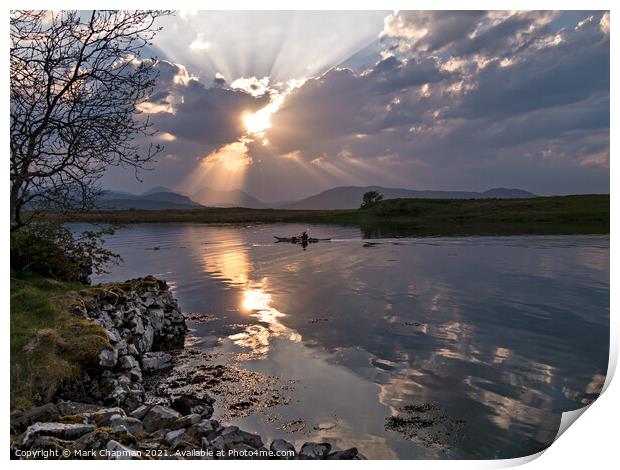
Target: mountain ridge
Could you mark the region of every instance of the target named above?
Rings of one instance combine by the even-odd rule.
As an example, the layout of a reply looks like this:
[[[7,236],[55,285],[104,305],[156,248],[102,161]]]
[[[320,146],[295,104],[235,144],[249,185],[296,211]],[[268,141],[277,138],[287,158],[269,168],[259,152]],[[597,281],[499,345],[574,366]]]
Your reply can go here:
[[[466,199],[497,198],[503,199],[508,198],[526,198],[537,197],[537,195],[521,189],[496,187],[482,192],[470,191],[417,190],[401,188],[388,188],[380,186],[338,186],[289,204],[279,207],[283,209],[353,209],[359,207],[364,193],[370,191],[377,191],[383,194],[385,199],[406,198]]]
[[[255,209],[273,208],[278,209],[314,209],[319,210],[354,209],[359,207],[364,193],[368,191],[377,191],[383,194],[385,199],[408,198],[469,199],[494,198],[528,198],[538,196],[522,189],[497,187],[482,192],[468,191],[418,190],[400,188],[389,188],[375,185],[373,186],[338,186],[299,200],[276,203],[266,203],[240,189],[228,190],[218,190],[206,187],[194,192],[189,196],[162,186],[152,188],[140,194],[136,194],[124,191],[106,191],[97,199],[97,208],[105,210],[123,210],[134,209],[138,210],[177,209],[184,209],[206,207],[241,207]]]
[[[171,191],[160,191],[169,188],[157,187],[140,194],[136,194],[123,191],[104,191],[102,195],[96,200],[95,205],[96,209],[103,210],[151,210],[174,209],[185,209],[200,208],[204,206],[184,195]]]
[[[204,206],[211,207],[232,207],[259,208],[267,208],[269,206],[253,196],[240,189],[228,190],[218,190],[207,187],[201,189],[192,193],[190,196]]]

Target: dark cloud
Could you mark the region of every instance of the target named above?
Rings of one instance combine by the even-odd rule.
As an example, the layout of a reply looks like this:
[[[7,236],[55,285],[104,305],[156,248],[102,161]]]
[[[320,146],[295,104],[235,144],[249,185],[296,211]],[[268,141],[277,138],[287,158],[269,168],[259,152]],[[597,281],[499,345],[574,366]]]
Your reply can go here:
[[[370,90],[376,92],[391,93],[408,88],[441,81],[449,77],[449,73],[440,69],[436,60],[430,58],[424,59],[411,59],[407,61],[402,61],[393,56],[390,56],[376,64],[374,68],[363,76],[363,81],[367,83]]]
[[[583,23],[550,28],[554,15],[547,12],[529,12],[498,18],[484,12],[432,12],[416,23],[420,27],[438,26],[410,55],[388,56],[366,72],[356,73],[349,70],[334,70],[307,82],[288,96],[283,107],[272,116],[273,128],[267,133],[274,153],[281,154],[297,150],[305,161],[344,162],[343,155],[364,159],[379,167],[383,162],[399,160],[403,174],[447,175],[446,164],[461,169],[464,185],[470,187],[475,171],[485,174],[492,173],[490,168],[499,165],[494,171],[499,174],[502,167],[513,169],[521,165],[565,172],[587,174],[584,165],[606,167],[605,157],[609,144],[609,36],[602,13],[582,18]],[[595,185],[605,192],[609,184],[604,172],[596,171],[598,179],[584,180],[584,187]],[[420,47],[435,52],[441,49],[464,55],[420,56]],[[480,54],[513,53],[497,57]],[[402,28],[397,43],[408,33]],[[480,30],[472,40],[468,34]],[[459,24],[455,31],[448,26]]]
[[[205,150],[237,140],[245,133],[242,118],[243,113],[255,111],[268,103],[268,96],[256,97],[241,90],[227,88],[218,82],[217,86],[207,87],[196,78],[191,76],[183,66],[165,61],[161,61],[156,65],[160,73],[157,88],[148,101],[156,106],[146,107],[154,124],[160,131],[168,133],[180,140],[186,140],[204,145]],[[173,149],[177,144],[168,144]]]
[[[609,93],[610,56],[609,36],[600,31],[598,27],[592,26],[584,30],[566,31],[557,34],[559,44],[526,51],[514,57],[514,64],[506,67],[501,67],[501,61],[495,60],[488,64],[476,77],[476,89],[465,96],[456,112],[468,117],[484,115],[511,115],[541,108],[565,105],[586,99],[598,92]]]
[[[373,134],[386,128],[405,125],[412,125],[420,120],[426,99],[420,94],[422,85],[440,82],[450,77],[449,73],[440,70],[437,62],[431,59],[402,61],[391,56],[377,63],[373,69],[362,73],[355,73],[347,69],[332,69],[319,78],[308,80],[305,84],[288,95],[282,107],[272,117],[272,127],[268,133],[269,139],[280,145],[282,151],[289,151],[344,136]]]
[[[477,24],[488,14],[482,11],[398,11],[387,18],[384,32],[386,36],[402,40],[401,45],[426,53],[431,53],[445,48],[460,41],[467,39],[467,35],[476,29]]]

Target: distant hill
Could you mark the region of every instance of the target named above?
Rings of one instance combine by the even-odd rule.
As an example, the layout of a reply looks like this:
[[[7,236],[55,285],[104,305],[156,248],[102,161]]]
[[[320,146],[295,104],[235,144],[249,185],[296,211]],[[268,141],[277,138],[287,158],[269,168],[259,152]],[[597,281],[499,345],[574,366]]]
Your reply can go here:
[[[144,196],[156,193],[174,193],[175,191],[163,186],[158,186],[152,188],[148,190],[141,194]]]
[[[524,190],[519,189],[503,188],[493,188],[481,193],[482,198],[498,198],[502,199],[517,198],[528,198],[537,197],[537,195]]]
[[[204,206],[213,207],[234,207],[257,208],[264,208],[267,206],[264,203],[254,197],[243,191],[238,189],[225,191],[223,190],[216,190],[209,188],[204,188],[192,194],[192,198]]]
[[[166,188],[158,187],[139,195],[126,192],[106,191],[96,202],[96,208],[100,210],[126,210],[130,209],[141,210],[185,209],[199,208],[203,206],[188,197],[174,192]]]
[[[494,188],[484,192],[455,191],[414,190],[399,188],[387,188],[376,186],[361,187],[357,186],[337,187],[295,202],[280,207],[287,209],[353,209],[359,207],[364,193],[370,191],[377,191],[383,194],[385,199],[408,198],[464,199],[499,198],[503,199],[510,198],[531,198],[537,196],[529,192],[519,189]]]

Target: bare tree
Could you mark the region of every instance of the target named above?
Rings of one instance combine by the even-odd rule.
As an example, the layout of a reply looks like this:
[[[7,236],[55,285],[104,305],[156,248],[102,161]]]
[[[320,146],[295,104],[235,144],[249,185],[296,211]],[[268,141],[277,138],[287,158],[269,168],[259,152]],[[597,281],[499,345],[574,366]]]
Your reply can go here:
[[[154,59],[141,57],[141,53],[159,29],[154,20],[169,12],[151,11],[12,11],[10,22],[11,43],[10,54],[10,111],[11,231],[28,224],[41,211],[52,209],[62,211],[84,209],[90,206],[98,190],[96,184],[108,167],[119,165],[133,167],[137,171],[147,165],[162,148],[147,142],[154,133],[148,118],[140,115],[140,106],[151,93],[157,77]]]

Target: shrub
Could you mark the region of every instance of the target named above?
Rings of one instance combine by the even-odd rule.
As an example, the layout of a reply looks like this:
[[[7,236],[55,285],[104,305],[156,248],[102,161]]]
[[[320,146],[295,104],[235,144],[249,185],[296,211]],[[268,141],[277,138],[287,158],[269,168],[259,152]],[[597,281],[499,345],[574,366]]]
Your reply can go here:
[[[85,284],[89,283],[89,277],[93,272],[98,273],[104,272],[104,268],[106,264],[120,260],[119,256],[104,248],[103,235],[112,233],[114,229],[106,228],[99,231],[85,231],[77,235],[67,228],[58,224],[47,222],[42,222],[27,226],[11,234],[11,269],[18,271],[30,272],[63,281],[78,282]]]
[[[369,191],[364,193],[362,203],[360,207],[362,209],[368,209],[374,206],[383,199],[384,195],[379,192],[375,191]]]

